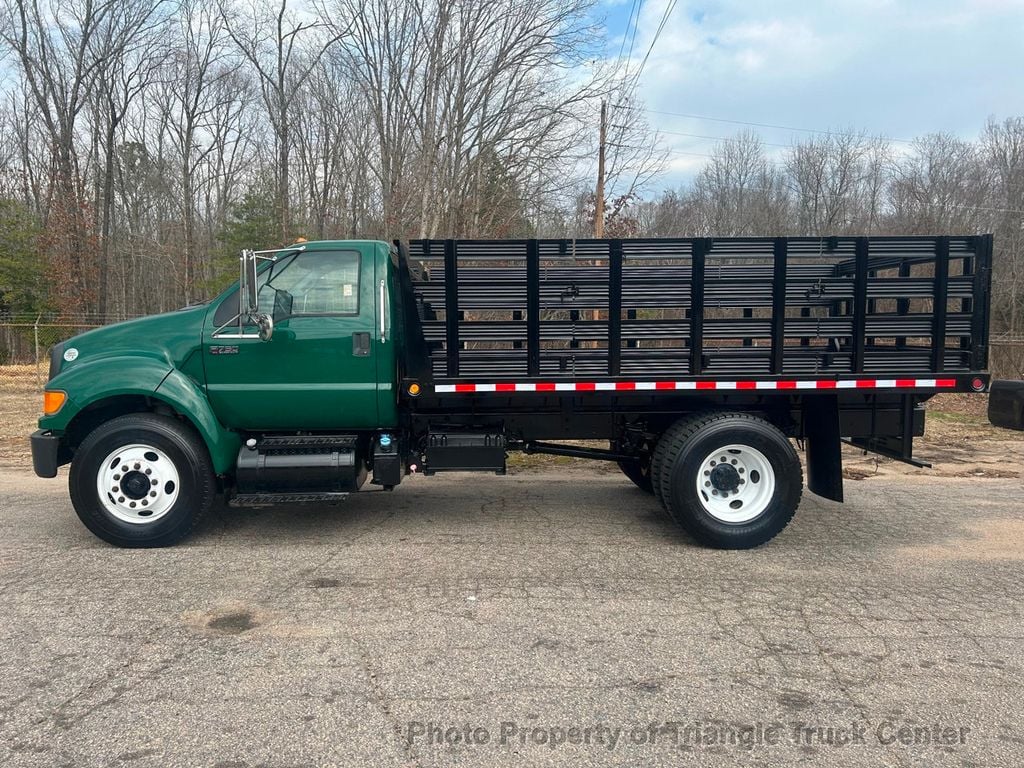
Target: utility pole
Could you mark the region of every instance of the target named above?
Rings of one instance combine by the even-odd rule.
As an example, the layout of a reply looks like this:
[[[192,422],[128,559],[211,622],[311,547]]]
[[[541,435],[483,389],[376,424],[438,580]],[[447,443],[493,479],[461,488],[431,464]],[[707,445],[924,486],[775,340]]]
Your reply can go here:
[[[601,101],[599,136],[598,172],[595,202],[594,238],[603,238],[604,234],[605,164],[606,129],[607,115],[607,106],[605,100]]]

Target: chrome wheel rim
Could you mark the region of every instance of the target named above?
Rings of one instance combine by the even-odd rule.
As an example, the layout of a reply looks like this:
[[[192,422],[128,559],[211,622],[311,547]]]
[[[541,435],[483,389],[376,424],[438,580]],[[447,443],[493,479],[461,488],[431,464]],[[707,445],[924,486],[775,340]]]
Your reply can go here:
[[[774,496],[776,484],[775,472],[770,462],[762,452],[750,446],[738,444],[731,444],[722,447],[707,455],[701,463],[696,482],[698,496],[705,511],[715,519],[728,524],[742,524],[752,521],[765,512]]]
[[[154,446],[146,444],[129,444],[110,452],[101,464],[97,473],[97,489],[99,498],[105,510],[119,521],[139,525],[150,524],[160,519],[169,511],[176,501],[180,492],[180,476],[174,464],[164,451]]]

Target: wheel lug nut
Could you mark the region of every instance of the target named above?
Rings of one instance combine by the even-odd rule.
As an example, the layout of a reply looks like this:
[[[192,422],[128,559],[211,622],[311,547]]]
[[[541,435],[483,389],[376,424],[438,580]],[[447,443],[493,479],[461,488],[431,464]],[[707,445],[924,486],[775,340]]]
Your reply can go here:
[[[710,481],[706,481],[705,483],[705,487],[710,487],[711,485]]]
[[[140,468],[140,464],[136,462],[134,465],[134,469],[136,470],[139,470]]]
[[[122,472],[127,472],[129,469],[128,465],[123,465],[121,468]]]
[[[118,502],[120,503],[124,503],[125,500],[123,496],[121,496],[118,498]]]
[[[147,475],[151,475],[152,474],[152,470],[148,468],[145,471],[146,476]]]
[[[716,496],[718,495],[718,491],[713,489],[712,494]]]
[[[742,468],[739,468],[738,472],[742,474],[743,473],[745,472],[745,469],[741,467]]]
[[[156,491],[151,491],[149,495],[154,498],[158,495],[157,494]]]
[[[129,506],[132,508],[135,508],[136,506],[136,502],[132,501]]]
[[[141,502],[141,505],[144,506],[144,507],[148,505],[148,501],[145,499],[144,498]]]
[[[732,459],[731,462],[732,465],[736,465],[738,463],[736,459]]]
[[[155,479],[154,478],[151,482],[151,483],[152,486],[156,486],[158,483],[159,482]]]
[[[121,475],[119,474],[115,474],[113,477],[114,480],[117,481],[121,479]]]

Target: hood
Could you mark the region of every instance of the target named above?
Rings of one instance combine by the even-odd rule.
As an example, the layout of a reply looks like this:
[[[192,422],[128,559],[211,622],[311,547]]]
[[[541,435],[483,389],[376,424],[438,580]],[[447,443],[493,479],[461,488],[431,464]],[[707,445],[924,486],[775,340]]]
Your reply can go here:
[[[208,305],[204,304],[166,313],[138,318],[90,330],[70,338],[56,345],[51,351],[49,379],[78,366],[109,357],[134,356],[150,357],[163,361],[170,367],[181,367],[190,356],[201,347],[203,327]]]

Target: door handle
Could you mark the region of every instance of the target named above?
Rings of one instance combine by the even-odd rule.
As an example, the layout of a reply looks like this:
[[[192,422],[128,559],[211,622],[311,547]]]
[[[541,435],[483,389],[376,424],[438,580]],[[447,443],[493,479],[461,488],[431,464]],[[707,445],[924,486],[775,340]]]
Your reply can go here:
[[[354,332],[352,336],[352,354],[356,357],[365,357],[370,355],[370,332]]]

